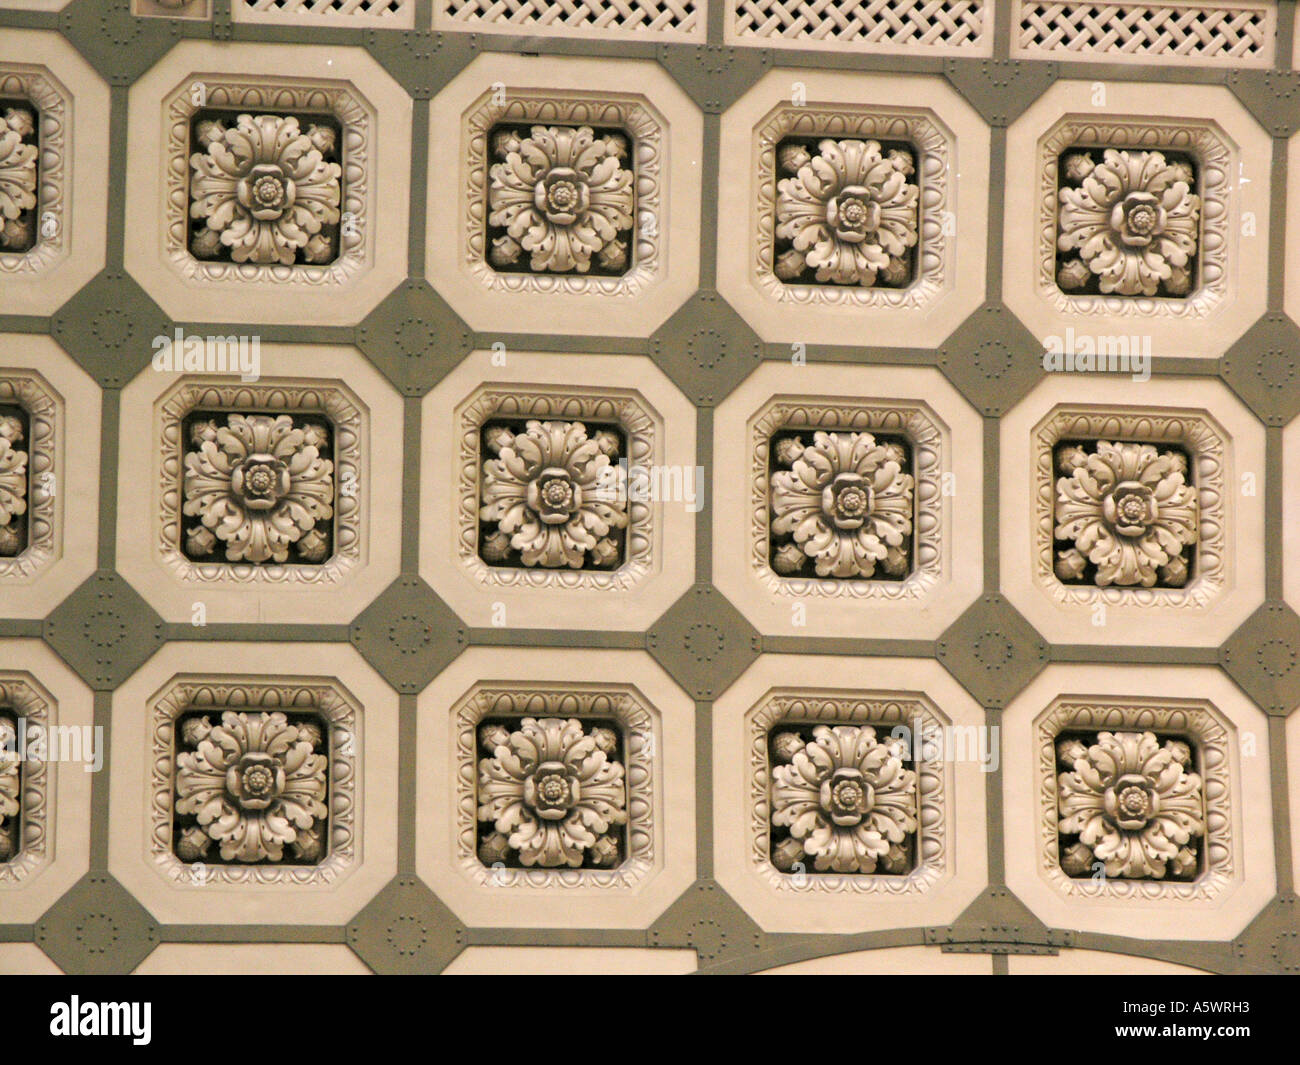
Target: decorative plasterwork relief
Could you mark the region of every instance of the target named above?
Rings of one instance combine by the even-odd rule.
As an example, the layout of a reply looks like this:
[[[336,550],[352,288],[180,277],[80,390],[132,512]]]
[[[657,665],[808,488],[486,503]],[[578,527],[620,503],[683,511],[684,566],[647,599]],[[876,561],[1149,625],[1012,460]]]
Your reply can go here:
[[[18,726],[10,711],[0,709],[0,863],[7,863],[18,853],[21,843],[22,801],[21,763],[14,753],[17,746]]]
[[[926,698],[914,693],[840,692],[786,689],[770,691],[747,718],[749,743],[750,859],[761,879],[777,892],[906,895],[927,892],[943,875],[950,860],[945,807],[946,781],[941,730],[947,721]]]
[[[164,99],[166,129],[165,248],[173,268],[181,277],[201,282],[226,282],[318,287],[344,284],[370,265],[373,242],[369,233],[375,121],[373,108],[352,87],[339,82],[303,82],[271,77],[254,79],[196,72]],[[229,262],[212,258],[220,249],[196,243],[210,232],[200,228],[191,240],[191,220],[223,223],[210,240],[237,252]],[[301,129],[298,115],[328,117],[339,125],[341,144],[327,124]],[[339,156],[341,163],[327,162],[321,148]],[[297,195],[290,195],[288,173],[296,180]],[[195,128],[195,114],[209,116]],[[254,204],[255,191],[266,201]]]
[[[1233,793],[1229,776],[1231,733],[1212,704],[1193,700],[1062,696],[1035,723],[1040,824],[1040,871],[1052,886],[1067,896],[1124,900],[1203,900],[1219,896],[1234,879]]]
[[[219,716],[198,711],[184,715],[173,725],[176,738],[174,825],[174,852],[183,862],[202,863],[212,859],[247,865],[259,863],[314,864],[324,857],[328,843],[328,782],[327,727],[313,714],[234,710],[226,709]]]
[[[0,206],[0,248],[21,253],[33,244],[36,236],[35,214],[38,186],[38,116],[24,100],[5,107],[0,115]]]
[[[511,859],[524,867],[557,868],[614,867],[623,859],[623,826],[627,824],[625,768],[621,759],[621,729],[601,724],[587,724],[576,718],[526,717],[519,720],[496,718],[481,722],[477,735],[486,757],[480,758],[477,795],[480,830],[478,856],[485,865],[504,868]]]
[[[56,495],[55,485],[57,402],[42,379],[33,373],[0,369],[0,583],[29,579],[57,558]],[[4,407],[21,411],[21,415],[5,413]]]
[[[1075,878],[1101,874],[1129,879],[1192,879],[1198,872],[1201,842],[1206,830],[1197,746],[1183,738],[1163,739],[1148,731],[1103,731],[1058,738],[1059,857],[1063,871]]]
[[[575,647],[469,647],[430,682],[416,700],[415,874],[471,928],[648,929],[696,880],[696,717],[691,699],[646,652]],[[525,865],[523,847],[536,862]]]
[[[497,270],[526,269],[536,273],[617,275],[630,265],[629,244],[635,244],[635,182],[628,138],[618,131],[599,132],[586,125],[538,125],[527,127],[498,127],[491,137],[488,197],[489,260]]]
[[[1226,442],[1221,430],[1205,413],[1166,409],[1115,409],[1061,405],[1036,426],[1032,439],[1035,542],[1032,563],[1034,579],[1056,603],[1070,606],[1113,605],[1203,609],[1223,591],[1228,580],[1228,480]],[[1092,441],[1091,446],[1059,448],[1061,442]]]
[[[872,139],[835,139],[824,137],[814,142],[788,139],[776,147],[777,171],[784,175],[777,182],[776,227],[777,249],[788,243],[787,249],[775,255],[774,273],[784,282],[891,287],[904,287],[912,278],[912,251],[917,241],[919,187],[908,180],[916,174],[912,145],[889,146]]]
[[[45,758],[50,740],[51,702],[28,674],[5,671],[0,673],[0,888],[30,878],[47,861],[47,830],[53,802],[53,778]]]
[[[294,115],[223,112],[196,122],[191,137],[189,214],[194,224],[189,248],[196,259],[215,260],[228,256],[235,263],[261,265],[327,264],[337,258],[340,228],[341,176],[339,134],[333,122],[300,120]]]
[[[158,402],[158,513],[154,533],[157,554],[179,579],[197,584],[233,582],[237,584],[289,583],[301,586],[336,583],[363,560],[360,481],[365,417],[359,403],[341,387],[267,378],[254,385],[223,379],[185,379]],[[327,448],[331,459],[320,458],[320,448]]]
[[[487,886],[631,888],[646,878],[655,865],[655,789],[653,720],[636,690],[628,686],[578,683],[572,685],[487,683],[476,687],[454,709],[457,862],[474,884]]]
[[[1055,534],[1058,544],[1055,567],[1058,578],[1065,583],[1081,581],[1099,586],[1181,587],[1188,581],[1198,539],[1198,498],[1195,486],[1184,482],[1189,463],[1182,450],[1158,448],[1146,443],[1097,440],[1057,448],[1055,459],[1058,473]]]
[[[1228,205],[1234,176],[1232,147],[1217,126],[1209,122],[1067,116],[1038,142],[1039,210],[1037,232],[1037,285],[1041,296],[1061,315],[1187,319],[1204,318],[1227,298],[1230,215]],[[1099,293],[1074,294],[1089,281],[1081,275],[1084,268],[1102,280]],[[1083,257],[1062,263],[1058,256],[1079,249]],[[1193,162],[1169,162],[1164,153],[1187,158]]]
[[[152,763],[150,856],[157,870],[178,885],[235,884],[330,884],[357,862],[356,788],[359,708],[339,686],[315,679],[262,680],[212,676],[179,678],[149,704]]]
[[[290,562],[309,563],[323,562],[330,554],[335,491],[334,466],[327,455],[331,454],[332,431],[328,423],[297,419],[287,415],[229,413],[222,418],[201,417],[190,424],[184,459],[182,512],[198,522],[186,528],[185,551],[193,560],[224,556],[224,560],[257,564]]]
[[[719,213],[717,239],[717,289],[765,342],[844,345],[847,338],[868,336],[874,346],[940,347],[985,299],[982,277],[988,239],[989,126],[941,77],[808,68],[792,83],[789,71],[771,70],[722,114],[719,186],[744,201],[736,209]]]
[[[616,428],[591,428],[579,421],[529,419],[515,425],[517,432],[501,422],[483,430],[483,449],[497,456],[483,461],[479,516],[481,522],[479,553],[489,563],[554,569],[614,568],[622,563],[622,547],[628,522],[626,493],[618,492],[618,462],[622,448],[622,433]]]
[[[67,252],[66,172],[69,153],[69,95],[43,67],[4,63],[0,68],[0,228],[0,275],[30,275],[42,273]]]
[[[622,390],[585,393],[560,388],[483,386],[458,408],[458,475],[457,550],[462,563],[479,582],[488,587],[625,590],[635,587],[654,570],[654,505],[627,489],[619,462],[641,469],[656,461],[656,423],[639,398]],[[505,421],[521,427],[519,432],[492,424]]]
[[[772,568],[786,577],[815,572],[818,577],[838,579],[896,579],[906,576],[910,563],[914,508],[914,481],[910,473],[910,447],[905,443],[878,437],[868,432],[819,432],[785,434],[769,443],[777,466],[770,476],[773,542]]]
[[[25,518],[28,508],[28,453],[26,449],[26,416],[22,408],[0,407],[0,558],[20,554],[26,542],[27,523]]]
[[[776,397],[750,421],[747,453],[751,456],[749,556],[752,570],[770,594],[793,598],[816,597],[913,600],[932,591],[942,573],[942,433],[928,409],[920,404],[854,404],[825,400]],[[822,451],[839,453],[835,441],[844,441],[848,457],[853,458],[852,440],[859,441],[865,480],[873,485],[898,464],[886,448],[904,452],[897,443],[868,448],[872,435],[905,439],[909,474],[895,472],[881,491],[864,492],[866,513],[885,538],[871,536],[868,547],[856,548],[864,527],[839,530],[836,517],[814,514],[810,520],[821,526],[822,536],[813,531],[800,548],[797,530],[790,546],[811,555],[820,539],[837,538],[824,553],[827,564],[806,574],[799,568],[795,577],[781,572],[796,560],[783,558],[784,545],[774,547],[773,536],[803,516],[785,488],[801,486],[797,470],[781,475],[782,453],[808,468],[808,448],[792,449],[785,442],[795,438],[818,450],[817,440],[827,438]],[[834,489],[845,473],[827,462],[827,490]],[[848,543],[849,558],[836,574],[834,563],[845,551],[835,551],[839,538]],[[771,474],[773,437],[777,434],[777,474]],[[868,552],[857,565],[854,552]],[[840,579],[847,576],[895,579]]]
[[[943,218],[950,207],[949,184],[953,159],[951,137],[930,114],[876,108],[796,106],[786,104],[775,109],[756,129],[754,227],[751,266],[754,282],[770,299],[807,306],[828,305],[916,309],[928,305],[946,289],[945,280],[953,267],[953,250]],[[862,222],[845,219],[841,201],[852,212],[862,203]],[[795,137],[817,142],[801,151]],[[796,271],[792,254],[804,257],[803,269]],[[808,283],[807,275],[816,271],[817,283]]]
[[[1082,293],[1096,281],[1101,293],[1109,295],[1184,298],[1196,284],[1201,209],[1196,168],[1191,158],[1161,151],[1101,149],[1068,151],[1061,159],[1058,219],[1058,285],[1066,292]]]
[[[663,215],[664,126],[661,120],[640,97],[616,93],[562,93],[510,89],[504,100],[492,89],[474,103],[464,118],[465,262],[472,276],[491,291],[508,292],[590,294],[618,297],[638,297],[662,272],[661,258],[667,225]],[[517,261],[532,269],[506,271]],[[489,229],[505,231],[489,242]],[[518,133],[501,127],[524,127]]]

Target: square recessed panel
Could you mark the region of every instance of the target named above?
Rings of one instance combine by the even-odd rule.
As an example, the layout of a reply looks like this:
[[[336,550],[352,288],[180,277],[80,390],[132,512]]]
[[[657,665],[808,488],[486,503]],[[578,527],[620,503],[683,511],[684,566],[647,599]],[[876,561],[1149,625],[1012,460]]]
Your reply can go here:
[[[232,317],[285,324],[356,325],[405,277],[412,101],[364,49],[342,47],[323,52],[300,45],[183,41],[132,86],[131,128],[134,148],[127,162],[128,212],[136,239],[126,243],[126,268],[160,306],[178,320],[223,320]]]
[[[122,404],[123,464],[150,472],[123,482],[119,510],[119,568],[166,618],[188,622],[259,619],[306,623],[349,622],[397,576],[400,528],[389,516],[401,506],[401,401],[394,388],[356,350],[323,345],[263,344],[259,337],[185,335],[185,348],[208,358],[219,355],[228,373],[186,372],[180,354],[172,368],[142,373],[125,391]]]
[[[108,151],[108,87],[69,42],[56,33],[0,27],[0,282],[4,291],[3,310],[7,313],[49,315],[57,310],[105,266]]]
[[[1067,336],[1081,338],[1075,349],[1135,334],[1154,357],[1218,357],[1264,313],[1266,298],[1267,223],[1271,149],[1265,131],[1228,90],[1215,86],[1164,84],[1156,95],[1139,82],[1058,81],[1009,125],[1004,202],[1024,206],[1005,212],[1004,302],[1046,346]]]
[[[207,641],[168,644],[113,694],[116,722],[112,738],[112,815],[137,822],[140,832],[115,834],[110,840],[109,871],[159,920],[187,923],[255,922],[273,914],[279,923],[340,923],[351,918],[396,872],[395,812],[397,696],[350,647],[270,642],[245,646]]]
[[[1009,706],[1002,719],[1008,886],[1048,925],[1059,926],[1066,913],[1079,930],[1125,935],[1139,918],[1151,938],[1229,939],[1238,934],[1274,890],[1268,765],[1257,745],[1268,733],[1264,717],[1219,670],[1191,666],[1050,665]]]
[[[463,147],[456,158],[445,158],[439,138],[431,138],[424,267],[430,282],[469,325],[482,331],[529,331],[529,322],[562,321],[570,334],[606,335],[613,320],[622,334],[650,336],[695,290],[699,274],[699,195],[703,169],[701,116],[697,107],[659,65],[628,60],[596,61],[581,57],[552,58],[540,66],[525,58],[490,52],[479,56],[433,98],[432,124]]]
[[[969,265],[985,255],[987,197],[980,201],[988,148],[987,129],[942,80],[917,76],[900,85],[878,75],[803,70],[796,79],[779,70],[766,75],[722,116],[721,186],[739,201],[718,213],[718,289],[765,340],[796,344],[860,342],[874,346],[941,344],[984,297]]]
[[[1262,556],[1257,546],[1263,527],[1261,472],[1264,468],[1262,425],[1216,380],[1135,377],[1091,371],[1052,373],[1001,421],[1003,495],[1001,501],[1002,591],[1043,636],[1054,642],[1102,644],[1114,641],[1214,646],[1227,638],[1263,600]]]
[[[978,495],[980,434],[978,415],[935,371],[920,368],[807,365],[792,371],[768,362],[720,405],[714,431],[735,443],[714,452],[714,581],[764,635],[868,636],[886,626],[894,635],[938,636],[978,594],[981,568]]]
[[[694,412],[679,391],[644,356],[568,355],[480,350],[449,375],[422,402],[424,432],[440,458],[422,465],[420,571],[426,582],[469,624],[555,628],[606,625],[613,630],[654,623],[690,585],[696,515],[704,510],[709,485],[694,455]]]

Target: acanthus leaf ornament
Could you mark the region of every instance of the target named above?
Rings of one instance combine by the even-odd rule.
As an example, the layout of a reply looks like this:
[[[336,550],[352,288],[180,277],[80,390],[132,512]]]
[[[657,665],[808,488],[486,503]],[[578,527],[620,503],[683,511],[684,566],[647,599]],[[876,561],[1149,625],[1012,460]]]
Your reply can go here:
[[[14,857],[20,844],[16,829],[21,823],[22,788],[21,775],[21,763],[15,755],[17,744],[17,734],[13,720],[6,715],[0,715],[0,862],[7,862]]]
[[[1163,742],[1151,732],[1107,731],[1097,733],[1090,744],[1074,737],[1057,741],[1057,758],[1064,771],[1058,775],[1059,831],[1063,843],[1061,865],[1068,876],[1091,877],[1099,863],[1106,876],[1133,879],[1189,879],[1199,871],[1199,844],[1206,831],[1201,777],[1194,771],[1191,746],[1176,738]]]
[[[337,139],[333,129],[321,123],[302,130],[296,116],[238,114],[233,126],[220,119],[199,121],[196,130],[197,151],[191,155],[190,215],[198,223],[190,247],[197,258],[216,258],[226,249],[235,263],[292,265],[300,260],[310,263],[328,263],[337,253],[331,234],[340,221],[342,170],[340,164],[326,157],[336,155]]]
[[[1058,265],[1058,284],[1067,291],[1084,290],[1093,274],[1103,295],[1186,297],[1192,288],[1200,235],[1201,198],[1194,191],[1197,174],[1190,163],[1168,158],[1161,152],[1105,148],[1098,162],[1094,152],[1075,150],[1061,160],[1062,186],[1059,191],[1057,248],[1067,256]]]
[[[39,147],[37,143],[36,116],[25,107],[7,107],[0,116],[0,252],[24,252],[34,244],[37,236],[34,213],[38,197],[38,177]]]
[[[1095,566],[1095,583],[1099,586],[1181,587],[1188,580],[1188,564],[1184,552],[1197,543],[1199,507],[1196,489],[1184,482],[1189,463],[1180,451],[1131,442],[1099,441],[1093,451],[1074,445],[1057,451],[1057,467],[1063,475],[1056,481],[1055,539],[1072,545],[1057,552],[1056,573],[1063,580],[1082,579],[1087,563]]]
[[[910,849],[919,826],[917,772],[904,766],[908,746],[899,739],[881,740],[871,725],[815,725],[807,741],[796,731],[780,731],[771,740],[776,765],[771,770],[771,824],[789,831],[788,839],[774,841],[774,864],[788,873],[802,854],[810,859],[816,872],[906,874],[912,862]]]
[[[501,426],[490,426],[484,434],[484,446],[498,456],[483,463],[479,515],[484,531],[479,550],[484,559],[495,564],[508,564],[513,550],[524,567],[558,568],[611,567],[622,559],[621,541],[613,539],[629,525],[626,493],[619,490],[617,467],[611,466],[611,458],[618,458],[620,442],[616,433],[602,429],[589,438],[586,424],[579,422],[528,420],[518,433]]]
[[[911,278],[910,250],[917,245],[919,225],[919,187],[906,180],[915,170],[910,153],[897,149],[886,150],[875,140],[835,140],[827,138],[816,144],[816,154],[799,144],[787,143],[778,149],[777,158],[781,170],[796,175],[778,180],[775,235],[778,242],[774,270],[783,281],[794,282],[810,271],[817,283],[871,287],[878,284],[905,285]]]
[[[619,737],[614,730],[602,726],[588,727],[578,718],[525,718],[512,730],[499,723],[488,722],[479,728],[480,745],[490,756],[479,760],[477,818],[494,829],[480,843],[479,856],[488,865],[513,856],[524,867],[556,868],[607,867],[617,864],[622,854],[621,833],[628,820],[625,768],[619,757]]]
[[[23,520],[28,508],[28,452],[19,446],[24,442],[23,422],[15,415],[0,413],[0,556],[12,556],[18,553],[24,542]]]
[[[503,232],[492,236],[490,258],[496,268],[513,266],[524,251],[529,254],[528,268],[537,273],[590,273],[593,255],[599,268],[615,275],[626,269],[634,224],[634,172],[623,163],[629,149],[627,139],[620,134],[598,135],[590,126],[535,126],[528,132],[499,131],[492,139],[492,151],[499,161],[490,167],[488,226]]]
[[[773,567],[785,576],[798,574],[802,563],[786,537],[814,563],[816,576],[842,579],[874,577],[878,565],[889,578],[905,577],[909,564],[914,505],[914,480],[902,470],[909,458],[902,444],[878,440],[868,432],[815,432],[806,446],[802,437],[788,437],[776,442],[775,458],[782,467],[771,474],[771,529],[774,539]]]
[[[224,711],[215,727],[206,716],[192,716],[181,721],[176,759],[176,813],[194,822],[178,825],[177,854],[184,862],[207,859],[210,842],[218,843],[221,860],[246,864],[284,861],[286,847],[299,861],[314,862],[322,856],[322,835],[328,813],[325,805],[329,759],[318,752],[324,732],[313,720],[290,720],[284,713]]]
[[[187,549],[215,549],[219,540],[228,561],[287,563],[293,546],[302,561],[316,561],[323,550],[318,537],[311,535],[334,514],[334,464],[319,453],[327,440],[322,429],[308,422],[298,426],[290,415],[230,414],[224,427],[210,421],[195,423],[190,432],[196,449],[185,453],[183,514],[199,518],[202,526],[187,530]]]

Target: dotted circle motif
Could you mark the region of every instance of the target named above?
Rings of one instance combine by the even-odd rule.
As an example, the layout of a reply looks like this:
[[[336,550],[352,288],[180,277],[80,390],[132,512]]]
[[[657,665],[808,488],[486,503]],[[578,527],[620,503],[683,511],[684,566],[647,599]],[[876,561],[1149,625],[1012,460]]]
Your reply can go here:
[[[126,12],[115,8],[100,18],[101,33],[104,39],[119,47],[130,45],[140,38],[142,32],[136,20]]]
[[[684,643],[686,652],[698,662],[709,662],[717,658],[724,649],[725,641],[721,631],[711,623],[701,622],[693,625],[686,632]]]
[[[1261,354],[1256,363],[1256,373],[1268,389],[1275,390],[1285,388],[1293,383],[1297,375],[1297,365],[1295,357],[1282,349],[1272,349]]]
[[[97,610],[89,615],[83,625],[83,633],[88,642],[103,651],[116,647],[127,635],[127,626],[118,614],[110,610]]]
[[[1274,959],[1282,970],[1289,972],[1295,972],[1300,971],[1300,933],[1291,931],[1280,934],[1274,941],[1271,952]]]
[[[416,916],[407,914],[398,916],[387,929],[387,941],[400,956],[409,957],[418,953],[428,943],[428,933],[423,923]]]
[[[735,56],[735,50],[714,45],[702,47],[696,54],[696,59],[706,75],[716,77],[725,74],[732,64]]]
[[[393,645],[404,655],[416,654],[432,642],[433,630],[429,624],[417,616],[408,614],[401,617],[389,627],[389,638]]]
[[[120,939],[120,928],[107,913],[88,914],[75,928],[75,938],[84,946],[88,953],[103,955]]]
[[[726,947],[727,935],[718,922],[711,919],[703,919],[696,922],[691,926],[687,937],[689,945],[695,949],[702,960],[712,960],[718,957]]]
[[[727,346],[726,341],[717,330],[706,329],[695,332],[687,343],[687,352],[693,364],[701,370],[710,370],[725,359]]]
[[[135,328],[130,318],[116,308],[106,308],[94,316],[91,323],[91,331],[95,338],[105,347],[114,350],[119,350],[126,346],[134,336]]]
[[[1275,638],[1266,641],[1259,646],[1256,653],[1257,662],[1261,669],[1272,678],[1284,677],[1294,669],[1296,662],[1296,652],[1286,640]]]
[[[986,380],[999,379],[1009,373],[1013,365],[1012,353],[1005,343],[998,340],[990,340],[981,344],[976,348],[973,358],[974,364]]]
[[[985,631],[975,641],[973,647],[973,655],[986,669],[995,669],[1007,665],[1014,657],[1014,646],[1005,636],[995,631]]]
[[[433,346],[433,338],[428,325],[424,320],[412,317],[406,319],[397,327],[394,338],[396,346],[407,358],[421,358]]]

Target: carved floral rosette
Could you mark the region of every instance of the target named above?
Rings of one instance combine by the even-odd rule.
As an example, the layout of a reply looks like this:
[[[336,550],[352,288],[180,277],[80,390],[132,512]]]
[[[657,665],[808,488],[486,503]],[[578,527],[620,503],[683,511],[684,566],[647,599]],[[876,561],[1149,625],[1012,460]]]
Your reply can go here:
[[[1232,151],[1222,133],[1212,124],[1171,124],[1163,121],[1097,120],[1073,117],[1061,121],[1039,142],[1038,175],[1040,197],[1036,267],[1038,292],[1061,315],[1154,318],[1193,320],[1204,318],[1225,301],[1228,287],[1229,199],[1235,167]],[[1074,295],[1062,291],[1057,281],[1058,196],[1060,156],[1072,148],[1110,148],[1134,151],[1172,151],[1195,157],[1198,167],[1196,195],[1201,199],[1200,237],[1196,253],[1198,287],[1184,299],[1096,294]]]
[[[22,446],[27,454],[28,488],[26,513],[20,520],[27,521],[27,546],[19,555],[0,557],[0,588],[8,581],[27,581],[58,557],[58,489],[55,479],[59,404],[50,385],[32,371],[0,369],[0,404],[21,407],[27,416],[27,437]]]
[[[53,808],[54,775],[48,771],[48,762],[29,757],[20,764],[21,791],[19,817],[21,822],[19,851],[10,861],[0,862],[0,889],[14,885],[28,878],[45,863],[49,849],[49,816]],[[5,671],[0,673],[0,706],[26,729],[30,738],[37,728],[48,744],[53,700],[28,673]]]
[[[843,597],[912,601],[929,594],[941,579],[943,566],[942,432],[933,414],[921,404],[896,403],[886,406],[868,403],[856,404],[791,397],[775,397],[749,423],[749,449],[751,457],[749,554],[752,571],[770,594],[798,599],[812,597]],[[771,498],[769,452],[772,435],[785,430],[864,432],[904,436],[910,445],[915,508],[911,537],[913,561],[911,573],[902,581],[840,579],[812,577],[782,578],[770,565]]]
[[[48,269],[64,255],[68,246],[67,162],[70,154],[69,135],[69,93],[42,67],[6,63],[0,67],[0,98],[29,100],[38,117],[40,151],[37,166],[37,236],[33,246],[23,252],[0,251],[0,275],[11,274],[34,275]]]
[[[653,573],[654,502],[627,497],[628,522],[622,565],[613,570],[500,566],[490,566],[480,557],[478,543],[480,532],[480,491],[483,466],[482,427],[493,419],[582,421],[589,426],[616,423],[626,436],[626,459],[630,468],[653,465],[660,444],[658,422],[638,395],[619,390],[607,390],[594,395],[541,387],[513,388],[486,386],[473,393],[457,410],[459,445],[458,465],[457,548],[462,564],[484,585],[500,587],[630,590]]]
[[[946,874],[951,858],[946,806],[951,789],[940,729],[949,724],[946,717],[921,693],[772,689],[746,717],[749,740],[750,860],[757,873],[773,890],[781,893],[914,895],[927,892]],[[769,738],[773,732],[790,725],[868,725],[875,729],[879,739],[888,738],[895,727],[906,727],[910,732],[920,720],[920,743],[909,742],[909,751],[919,748],[920,758],[911,767],[916,773],[919,810],[915,867],[906,875],[876,875],[809,872],[798,875],[779,871],[770,858],[772,764]]]
[[[1232,791],[1229,776],[1231,733],[1211,703],[1188,700],[1157,701],[1106,697],[1067,696],[1054,701],[1035,723],[1040,836],[1039,869],[1047,881],[1063,894],[1077,898],[1124,900],[1210,900],[1220,895],[1232,884],[1234,869]],[[1159,741],[1190,738],[1200,754],[1200,773],[1205,806],[1204,871],[1192,881],[1133,879],[1117,877],[1070,877],[1061,867],[1059,857],[1059,830],[1057,738],[1067,732],[1121,731],[1154,733]]]
[[[481,886],[544,888],[590,887],[629,890],[645,880],[654,868],[656,843],[655,814],[654,719],[637,690],[628,686],[577,683],[568,685],[492,682],[475,687],[454,707],[456,802],[455,825],[457,862],[471,881]],[[478,856],[479,723],[485,719],[514,717],[616,720],[620,725],[623,743],[623,762],[627,790],[626,859],[615,868],[489,868]]]
[[[464,262],[471,275],[486,288],[500,292],[584,294],[628,298],[643,294],[664,272],[664,242],[668,227],[664,214],[664,148],[666,131],[662,119],[639,97],[605,93],[555,93],[508,89],[503,103],[491,89],[465,114],[464,224]],[[632,234],[632,265],[621,276],[497,272],[486,259],[489,176],[493,161],[489,134],[499,125],[528,126],[537,125],[621,129],[629,140],[635,184],[635,219]]]
[[[166,121],[166,253],[174,269],[185,279],[203,282],[255,282],[278,285],[342,286],[368,266],[373,256],[369,231],[375,111],[354,88],[339,82],[300,82],[268,77],[252,82],[245,79],[195,74],[178,87],[164,102]],[[329,114],[337,120],[342,132],[342,198],[338,256],[328,264],[265,265],[196,259],[189,248],[191,123],[198,110],[218,110],[238,114]],[[203,109],[194,105],[193,84],[201,83],[207,92]]]
[[[1034,533],[1032,565],[1034,580],[1058,605],[1089,608],[1099,603],[1129,607],[1204,609],[1224,590],[1227,582],[1227,448],[1222,429],[1203,412],[1164,410],[1118,410],[1096,407],[1058,406],[1035,428],[1033,440],[1033,467]],[[1158,587],[1106,586],[1065,584],[1057,578],[1054,567],[1057,488],[1055,449],[1060,440],[1129,442],[1180,446],[1190,455],[1191,473],[1188,479],[1197,492],[1199,517],[1194,573],[1184,587]]]
[[[244,384],[230,378],[185,378],[159,400],[159,514],[153,535],[158,556],[180,580],[202,584],[215,582],[245,584],[285,583],[300,586],[320,586],[338,582],[362,563],[362,441],[367,429],[360,402],[341,386],[263,379],[258,384]],[[225,561],[197,562],[189,558],[181,547],[185,528],[198,520],[183,515],[183,424],[190,413],[198,409],[222,412],[302,415],[313,414],[327,419],[333,428],[334,496],[334,552],[320,565],[234,563]]]
[[[950,202],[950,174],[954,146],[950,135],[935,120],[922,114],[884,109],[796,107],[786,104],[774,110],[757,129],[755,150],[757,171],[754,186],[756,196],[751,232],[754,237],[751,258],[753,279],[761,291],[773,300],[807,306],[819,305],[916,309],[931,305],[943,292],[954,267],[954,248],[943,222]],[[774,260],[777,188],[777,146],[789,137],[806,137],[906,142],[912,145],[917,172],[908,180],[920,186],[918,240],[914,250],[917,260],[914,282],[901,288],[827,284],[786,284],[774,274]]]
[[[184,677],[175,678],[151,703],[150,857],[163,876],[178,885],[322,885],[332,883],[359,861],[356,782],[359,770],[358,708],[352,696],[336,682],[322,679],[247,680],[235,677]],[[329,723],[328,778],[328,855],[317,865],[249,864],[205,864],[202,878],[194,875],[194,865],[181,861],[173,851],[176,757],[175,721],[193,711],[218,716],[227,709],[242,712],[312,712]]]

